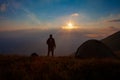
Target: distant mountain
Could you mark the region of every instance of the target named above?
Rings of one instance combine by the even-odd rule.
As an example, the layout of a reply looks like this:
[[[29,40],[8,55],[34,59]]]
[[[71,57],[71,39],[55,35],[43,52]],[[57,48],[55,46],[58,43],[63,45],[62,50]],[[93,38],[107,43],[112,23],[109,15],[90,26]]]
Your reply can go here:
[[[103,44],[104,43],[114,51],[114,52],[119,51],[120,51],[120,31],[117,32],[103,39],[102,40]]]

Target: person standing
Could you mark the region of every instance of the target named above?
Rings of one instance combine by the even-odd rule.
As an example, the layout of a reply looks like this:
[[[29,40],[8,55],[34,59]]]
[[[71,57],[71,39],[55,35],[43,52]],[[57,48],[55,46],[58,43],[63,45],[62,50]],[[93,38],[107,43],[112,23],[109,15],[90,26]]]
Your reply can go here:
[[[53,57],[54,55],[54,50],[56,46],[55,40],[52,35],[53,34],[50,34],[48,39],[46,43],[47,43],[48,47],[48,56],[50,56],[50,51],[52,54]]]

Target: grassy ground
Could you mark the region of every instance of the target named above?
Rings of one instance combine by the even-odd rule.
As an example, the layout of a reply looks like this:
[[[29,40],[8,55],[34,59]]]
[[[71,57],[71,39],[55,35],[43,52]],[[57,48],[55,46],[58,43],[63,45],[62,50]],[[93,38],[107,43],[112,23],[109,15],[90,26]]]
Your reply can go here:
[[[116,59],[107,58],[101,59],[76,59],[72,57],[40,57],[32,58],[34,57],[16,56],[0,56],[0,80],[109,80],[120,80],[120,60]]]

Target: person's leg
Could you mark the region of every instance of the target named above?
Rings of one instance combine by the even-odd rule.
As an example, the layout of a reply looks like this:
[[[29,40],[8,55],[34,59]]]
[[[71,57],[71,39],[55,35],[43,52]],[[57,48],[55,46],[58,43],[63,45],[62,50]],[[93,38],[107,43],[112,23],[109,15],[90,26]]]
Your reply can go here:
[[[54,56],[54,49],[52,49],[52,56]]]
[[[49,55],[49,50],[47,55],[48,57]]]
[[[48,47],[48,55],[47,55],[48,57],[50,53],[50,49]]]

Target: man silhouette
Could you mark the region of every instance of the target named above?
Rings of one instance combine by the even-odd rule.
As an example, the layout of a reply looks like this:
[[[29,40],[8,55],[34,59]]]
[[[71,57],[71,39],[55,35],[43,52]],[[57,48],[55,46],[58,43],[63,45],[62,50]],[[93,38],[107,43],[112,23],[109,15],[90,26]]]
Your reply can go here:
[[[53,57],[54,55],[54,50],[56,46],[54,38],[53,39],[52,35],[51,33],[47,41],[48,49],[48,55],[49,57],[51,51],[52,55]]]

